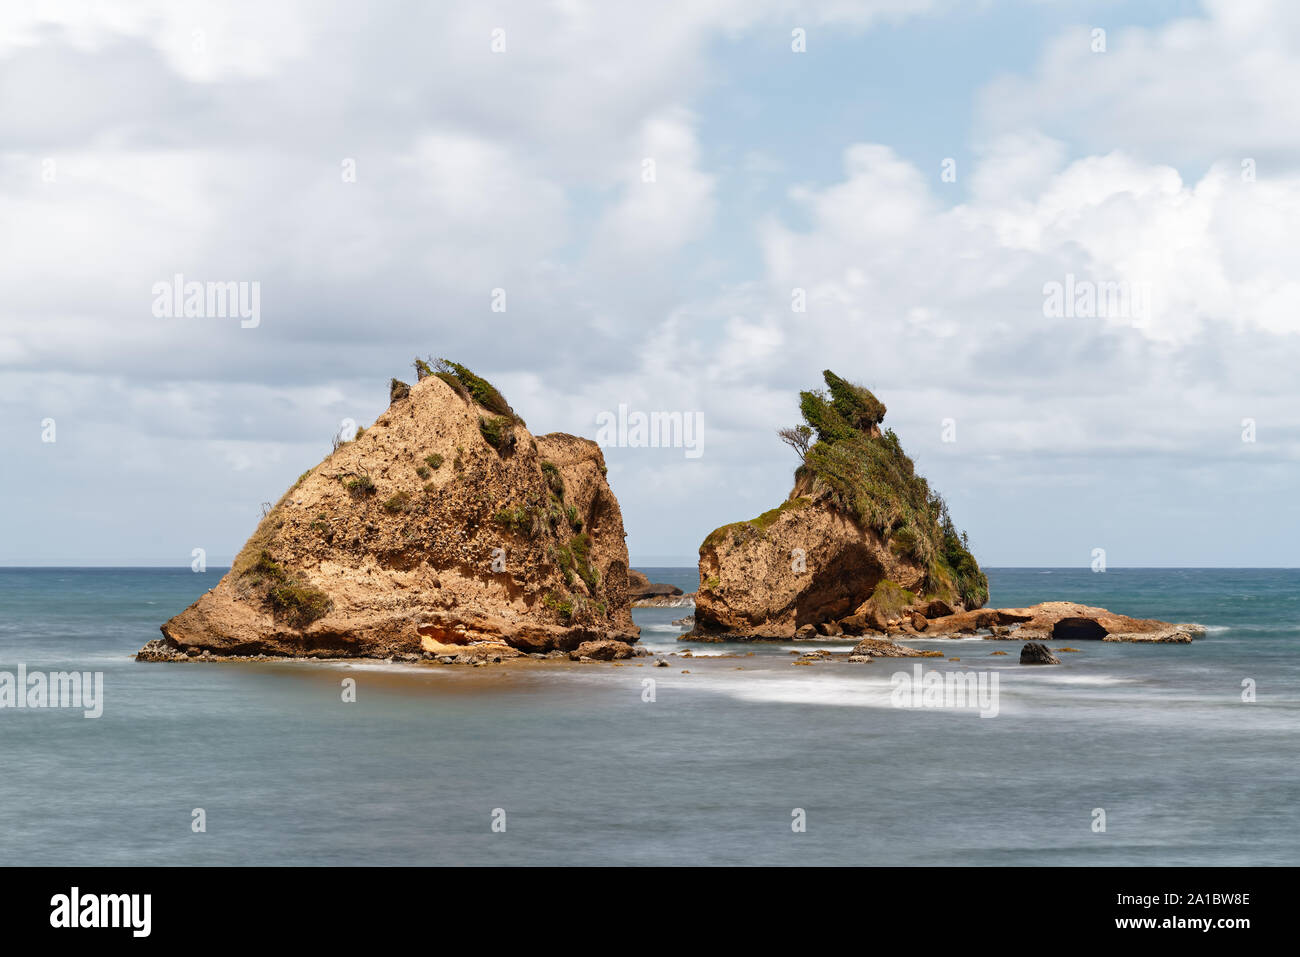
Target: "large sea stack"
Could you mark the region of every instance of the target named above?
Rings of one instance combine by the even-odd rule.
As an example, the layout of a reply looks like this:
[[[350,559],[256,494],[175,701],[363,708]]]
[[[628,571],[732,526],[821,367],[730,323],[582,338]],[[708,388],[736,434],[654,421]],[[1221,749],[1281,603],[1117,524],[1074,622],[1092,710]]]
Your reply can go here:
[[[414,386],[393,380],[387,412],[300,477],[263,519],[218,585],[161,627],[164,637],[141,650],[142,659],[247,655],[350,657],[466,656],[469,651],[506,657],[523,652],[570,651],[589,641],[636,642],[627,593],[628,557],[620,508],[606,480],[603,454],[594,442],[562,433],[534,437],[494,387],[458,363],[417,361]]]
[[[881,428],[886,408],[869,390],[825,371],[825,389],[800,393],[803,424],[779,433],[803,458],[787,501],[756,518],[719,527],[701,544],[693,639],[781,639],[814,633],[835,635],[898,632],[915,615],[945,615],[981,607],[988,599],[987,580],[951,519],[943,499],[916,472],[893,431]]]

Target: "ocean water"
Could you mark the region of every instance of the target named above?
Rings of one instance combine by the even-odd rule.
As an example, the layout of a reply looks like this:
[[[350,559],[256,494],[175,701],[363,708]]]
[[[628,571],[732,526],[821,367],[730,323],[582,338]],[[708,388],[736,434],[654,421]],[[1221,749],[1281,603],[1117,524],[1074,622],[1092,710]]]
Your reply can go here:
[[[993,606],[1068,598],[1130,614],[1206,624],[1211,631],[1190,646],[1082,643],[1056,667],[1019,667],[1017,642],[932,640],[917,644],[959,657],[792,666],[791,645],[684,645],[671,624],[691,609],[636,609],[643,640],[652,650],[714,656],[612,664],[537,664],[475,669],[361,662],[142,664],[129,657],[169,618],[217,582],[222,569],[0,569],[0,672],[102,671],[104,714],[93,720],[72,709],[0,709],[0,863],[52,865],[163,864],[971,864],[1268,865],[1300,863],[1300,570],[989,569]],[[923,668],[998,676],[998,715],[983,719],[974,708],[901,708],[891,705],[892,674]],[[646,569],[653,579],[695,587],[695,569]],[[356,702],[341,700],[345,678],[356,680]],[[1256,701],[1243,702],[1243,682],[1254,683]],[[191,828],[200,807],[207,831]],[[807,830],[791,828],[799,808]]]

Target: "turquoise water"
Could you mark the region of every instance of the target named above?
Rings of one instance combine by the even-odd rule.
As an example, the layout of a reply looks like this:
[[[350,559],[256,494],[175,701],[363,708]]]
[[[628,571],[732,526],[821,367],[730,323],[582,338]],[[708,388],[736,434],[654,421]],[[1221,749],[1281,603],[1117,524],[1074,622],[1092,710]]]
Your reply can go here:
[[[914,661],[791,667],[790,645],[692,646],[701,654],[744,657],[671,658],[671,667],[602,664],[463,669],[363,663],[139,664],[129,658],[167,619],[216,583],[222,572],[160,569],[0,569],[0,671],[102,670],[106,704],[98,721],[68,709],[0,709],[0,862],[7,864],[1300,864],[1300,775],[1296,761],[1300,711],[1300,570],[991,569],[992,604],[1006,606],[1064,597],[1134,615],[1204,623],[1211,632],[1189,647],[1079,643],[1058,668],[1021,668],[1016,644],[975,640],[922,642],[963,660],[925,659],[925,668],[998,673],[1000,714],[985,719],[969,708],[892,708],[890,676]],[[682,651],[671,622],[691,609],[636,609],[645,643],[658,652]],[[695,569],[647,569],[653,579],[695,587]],[[356,678],[357,702],[341,701],[341,681]],[[206,811],[206,833],[190,830],[194,808]],[[1258,700],[1242,703],[1242,679],[1255,681]],[[807,832],[791,832],[794,808],[806,812]],[[497,808],[506,811],[505,833],[491,830]],[[1096,807],[1106,813],[1105,833],[1092,831]],[[646,678],[655,679],[655,701],[642,700]]]

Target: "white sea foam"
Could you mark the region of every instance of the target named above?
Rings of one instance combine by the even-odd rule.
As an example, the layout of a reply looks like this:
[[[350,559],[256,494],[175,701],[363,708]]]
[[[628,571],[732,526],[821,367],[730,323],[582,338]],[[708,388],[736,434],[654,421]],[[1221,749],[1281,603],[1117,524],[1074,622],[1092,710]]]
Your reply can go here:
[[[826,650],[834,652],[843,652],[857,644],[857,638],[849,641],[831,642],[833,641],[821,642],[802,641],[797,645],[782,644],[778,647],[780,652],[788,654],[792,652],[803,653],[816,650]]]
[[[746,703],[804,705],[938,712],[967,716],[978,714],[977,706],[957,708],[900,708],[895,704],[893,674],[902,668],[902,662],[895,668],[884,667],[870,673],[862,669],[875,669],[877,665],[854,666],[854,673],[827,674],[826,665],[795,669],[803,673],[796,675],[755,671],[739,674],[732,672],[715,675],[695,673],[672,685],[674,691],[699,692],[715,694]],[[1001,713],[1020,710],[1008,707],[1005,694],[998,708]]]
[[[888,677],[863,676],[857,678],[822,675],[779,676],[758,674],[738,675],[733,672],[724,676],[694,675],[677,687],[690,690],[721,694],[736,700],[759,703],[803,704],[879,708],[891,708],[891,687]]]
[[[1022,680],[1035,681],[1047,684],[1103,687],[1136,683],[1137,679],[1125,678],[1112,675],[1086,675],[1055,673],[1036,668],[1035,670],[1013,671],[1012,680],[1018,682]]]

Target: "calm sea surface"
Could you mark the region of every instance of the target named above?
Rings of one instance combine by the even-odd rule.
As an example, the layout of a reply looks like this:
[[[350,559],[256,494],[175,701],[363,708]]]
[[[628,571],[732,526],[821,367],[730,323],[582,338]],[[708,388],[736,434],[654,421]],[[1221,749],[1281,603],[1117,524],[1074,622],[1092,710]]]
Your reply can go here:
[[[999,678],[999,714],[986,719],[970,708],[903,709],[890,705],[891,674],[912,669],[915,660],[792,667],[791,645],[683,645],[672,622],[692,609],[636,609],[644,643],[656,651],[739,656],[607,664],[541,664],[481,669],[368,663],[138,664],[129,657],[172,616],[217,582],[223,569],[0,569],[0,672],[103,672],[104,715],[92,720],[71,709],[0,709],[0,864],[1300,864],[1300,570],[990,569],[993,606],[1069,598],[1133,615],[1207,624],[1208,636],[1186,647],[1076,642],[1059,667],[1020,667],[1017,643],[972,640],[919,642],[962,660],[922,659],[927,670],[972,670]],[[695,588],[695,569],[645,569],[653,579]],[[356,703],[342,702],[341,681],[356,678]],[[793,809],[804,809],[806,832],[791,831]],[[206,833],[191,830],[196,807],[206,814]],[[505,833],[491,829],[497,808],[505,812]],[[1105,811],[1105,832],[1094,831],[1095,808]],[[1254,683],[1256,701],[1242,702],[1245,680]]]

